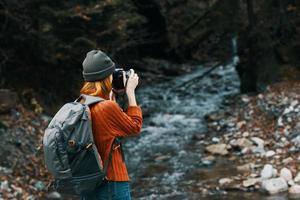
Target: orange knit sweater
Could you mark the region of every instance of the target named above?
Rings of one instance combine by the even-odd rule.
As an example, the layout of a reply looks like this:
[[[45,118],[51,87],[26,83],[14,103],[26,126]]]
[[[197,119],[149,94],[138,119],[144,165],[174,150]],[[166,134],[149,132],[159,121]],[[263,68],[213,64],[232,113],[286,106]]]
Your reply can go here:
[[[123,111],[116,102],[108,100],[103,101],[103,102],[90,106],[92,121],[93,133],[96,145],[99,153],[104,163],[108,159],[109,151],[115,137],[124,137],[133,136],[139,134],[142,126],[142,112],[140,106],[129,106],[127,111],[123,113]],[[128,181],[129,178],[126,166],[123,160],[120,148],[116,148],[113,152],[112,157],[112,161],[109,165],[107,173],[107,179],[111,181]]]

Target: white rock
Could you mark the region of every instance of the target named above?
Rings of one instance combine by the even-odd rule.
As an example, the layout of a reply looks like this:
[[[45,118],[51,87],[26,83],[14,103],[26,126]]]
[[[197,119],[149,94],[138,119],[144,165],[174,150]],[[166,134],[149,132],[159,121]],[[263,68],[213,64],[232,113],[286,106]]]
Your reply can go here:
[[[294,185],[289,188],[289,193],[292,194],[300,194],[300,185]]]
[[[289,108],[285,108],[285,111],[284,109],[283,115],[285,115],[295,110],[294,109],[292,106],[287,107]]]
[[[243,181],[243,186],[245,187],[249,187],[255,185],[258,181],[259,180],[255,178],[251,178]]]
[[[289,157],[287,158],[282,160],[283,164],[287,165],[288,164],[294,161],[295,160],[291,157]]]
[[[289,186],[291,186],[295,185],[295,182],[292,180],[291,180],[287,182]]]
[[[233,180],[229,178],[223,178],[219,180],[219,184],[221,185],[225,185],[231,183]]]
[[[294,179],[294,182],[298,183],[299,181],[300,183],[300,172],[298,172]]]
[[[264,146],[264,140],[260,139],[262,138],[256,137],[252,137],[251,139],[256,146],[257,147],[254,147],[251,149],[253,153],[258,153],[263,154],[265,153]]]
[[[286,180],[287,181],[289,181],[293,179],[292,174],[290,170],[286,168],[282,168],[280,172],[280,177]]]
[[[282,117],[279,117],[277,123],[278,128],[279,127],[283,127],[284,125],[282,121]]]
[[[246,125],[246,121],[241,121],[237,123],[237,128],[240,129],[245,125]]]
[[[288,190],[288,186],[286,180],[280,177],[278,178],[274,178],[266,180],[265,179],[262,183],[262,188],[268,192],[268,193],[273,194],[274,194],[286,191]]]
[[[274,168],[273,169],[272,177],[277,177],[278,173],[278,170]]]
[[[276,154],[275,151],[271,150],[269,151],[267,151],[265,155],[267,157],[271,157]]]
[[[250,135],[248,131],[244,131],[246,132],[243,132],[242,136],[243,134],[243,137],[248,137]]]
[[[262,170],[260,174],[261,178],[266,179],[268,179],[272,177],[273,175],[273,169],[272,165],[268,164],[266,164]]]
[[[283,142],[286,142],[287,141],[286,137],[282,137],[279,139]]]
[[[298,100],[295,100],[291,102],[291,106],[294,107],[297,105],[298,105],[299,101],[298,103]]]
[[[227,148],[226,150],[227,145],[225,144],[213,144],[215,145],[210,145],[206,147],[206,151],[207,151],[213,154],[227,155],[228,153]]]
[[[248,147],[246,148],[251,148],[253,145],[251,141],[245,138],[241,138],[237,140],[237,146],[239,146],[241,148]]]
[[[247,163],[249,164],[240,165],[242,166],[237,166],[237,170],[240,171],[250,171],[254,168],[254,164],[252,163]]]
[[[61,193],[56,192],[53,192],[49,193],[46,197],[48,198],[46,199],[57,200],[61,200],[62,198],[60,194]]]
[[[292,139],[293,144],[298,147],[300,147],[300,135]]]
[[[212,140],[212,142],[217,143],[221,142],[220,141],[220,139],[216,137],[213,137]]]

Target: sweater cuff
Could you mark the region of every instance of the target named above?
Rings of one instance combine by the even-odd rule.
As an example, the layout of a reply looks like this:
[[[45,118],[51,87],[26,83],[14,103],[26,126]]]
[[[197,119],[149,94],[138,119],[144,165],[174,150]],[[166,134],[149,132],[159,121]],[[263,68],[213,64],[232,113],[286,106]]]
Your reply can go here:
[[[140,107],[141,106],[129,106],[126,113],[128,114],[126,115],[133,116],[142,116],[142,111]]]

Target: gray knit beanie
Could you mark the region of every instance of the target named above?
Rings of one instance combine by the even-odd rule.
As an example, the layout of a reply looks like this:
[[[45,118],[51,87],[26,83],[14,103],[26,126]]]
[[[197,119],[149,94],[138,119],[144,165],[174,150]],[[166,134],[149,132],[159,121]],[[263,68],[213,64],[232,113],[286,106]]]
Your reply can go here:
[[[85,81],[94,81],[101,80],[107,77],[114,72],[115,68],[115,64],[105,53],[100,50],[93,50],[88,52],[82,64],[83,66],[83,77]]]

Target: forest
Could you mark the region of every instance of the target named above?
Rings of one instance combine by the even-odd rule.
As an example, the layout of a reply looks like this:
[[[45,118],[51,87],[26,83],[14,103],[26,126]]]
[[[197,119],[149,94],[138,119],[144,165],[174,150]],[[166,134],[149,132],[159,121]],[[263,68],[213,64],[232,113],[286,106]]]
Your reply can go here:
[[[83,82],[82,64],[87,52],[93,49],[99,49],[107,53],[118,66],[127,70],[132,68],[140,75],[140,84],[137,92],[138,102],[143,109],[144,123],[141,136],[125,143],[125,152],[128,156],[128,167],[132,181],[131,186],[133,199],[229,199],[268,199],[263,190],[270,194],[288,191],[280,195],[284,199],[289,199],[295,193],[300,193],[300,170],[299,166],[300,158],[300,92],[300,1],[294,0],[127,0],[76,0],[70,1],[48,0],[0,0],[0,135],[4,138],[0,143],[0,199],[74,199],[46,189],[51,176],[44,167],[41,141],[46,127],[57,110],[65,103],[77,98]],[[267,184],[282,185],[275,193]],[[183,129],[185,137],[181,138],[179,134]],[[136,169],[142,162],[144,167]],[[268,179],[262,182],[258,177]],[[133,147],[141,151],[135,153]]]

